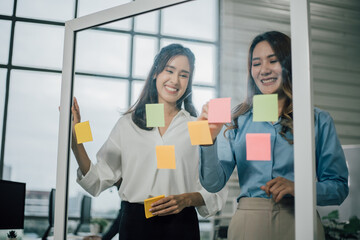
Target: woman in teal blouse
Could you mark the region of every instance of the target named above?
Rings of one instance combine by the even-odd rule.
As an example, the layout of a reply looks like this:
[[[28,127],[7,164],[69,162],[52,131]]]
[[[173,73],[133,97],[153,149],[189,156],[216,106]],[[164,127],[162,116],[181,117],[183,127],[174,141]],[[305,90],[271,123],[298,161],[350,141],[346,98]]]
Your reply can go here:
[[[231,221],[228,234],[229,239],[294,239],[294,168],[293,135],[292,79],[291,68],[291,42],[289,37],[279,32],[273,31],[258,35],[253,41],[249,50],[248,65],[248,83],[247,98],[234,109],[232,123],[222,130],[223,124],[209,124],[214,144],[210,146],[201,146],[200,180],[205,189],[211,192],[216,192],[223,188],[231,175],[236,165],[237,168],[240,188],[238,208]],[[315,107],[314,112],[315,119],[316,171],[317,182],[316,183],[317,205],[340,205],[348,195],[348,172],[343,151],[338,139],[332,117],[326,112]],[[278,122],[253,122],[253,96],[259,94],[278,94]],[[246,156],[246,137],[247,133],[270,133],[271,153],[271,161],[247,161]],[[202,113],[198,120],[207,120],[208,105],[204,105]],[[324,235],[320,219],[318,218],[318,239],[323,239]]]

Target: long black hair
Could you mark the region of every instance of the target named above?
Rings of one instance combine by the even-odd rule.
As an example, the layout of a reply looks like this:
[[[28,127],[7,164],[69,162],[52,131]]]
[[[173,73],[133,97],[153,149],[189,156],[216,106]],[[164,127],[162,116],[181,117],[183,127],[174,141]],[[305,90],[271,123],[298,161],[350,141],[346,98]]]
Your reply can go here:
[[[194,69],[195,60],[195,56],[189,48],[186,48],[179,44],[171,44],[163,48],[155,57],[154,62],[149,73],[142,91],[138,99],[135,104],[131,106],[125,114],[131,113],[133,122],[140,128],[146,130],[152,130],[152,128],[146,127],[146,119],[145,104],[158,103],[158,95],[156,85],[156,77],[163,71],[170,60],[177,56],[184,56],[188,58],[189,63],[190,67],[190,71],[188,83],[186,91],[176,103],[176,108],[181,109],[183,103],[185,110],[189,112],[191,116],[197,117],[196,111],[192,102],[192,81]]]
[[[251,73],[252,66],[253,52],[257,44],[263,41],[268,42],[273,50],[282,67],[282,82],[280,88],[279,96],[285,99],[285,103],[281,114],[282,118],[280,124],[282,125],[282,129],[280,133],[290,144],[293,144],[293,140],[286,137],[285,134],[289,129],[292,134],[293,132],[293,114],[292,91],[292,80],[291,57],[291,39],[283,33],[276,31],[269,31],[256,36],[253,40],[250,46],[248,56],[248,72],[247,95],[245,100],[234,108],[232,115],[233,122],[228,126],[227,130],[238,128],[238,117],[251,109],[253,105],[253,96],[256,94],[261,94],[261,92],[256,85]]]

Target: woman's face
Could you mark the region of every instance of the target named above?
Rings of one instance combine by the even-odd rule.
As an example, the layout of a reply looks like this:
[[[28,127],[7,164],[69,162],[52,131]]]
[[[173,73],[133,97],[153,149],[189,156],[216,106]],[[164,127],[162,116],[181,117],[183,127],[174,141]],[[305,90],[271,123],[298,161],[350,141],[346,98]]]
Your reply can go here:
[[[156,77],[156,86],[158,94],[158,102],[163,103],[175,105],[177,100],[179,100],[185,92],[187,88],[190,75],[190,67],[188,59],[186,56],[178,55],[169,60],[169,61],[162,72]]]
[[[267,41],[260,41],[255,47],[253,51],[252,65],[251,70],[251,74],[256,84],[260,91],[264,94],[268,94],[277,93],[282,83],[282,67],[273,50],[270,45]]]

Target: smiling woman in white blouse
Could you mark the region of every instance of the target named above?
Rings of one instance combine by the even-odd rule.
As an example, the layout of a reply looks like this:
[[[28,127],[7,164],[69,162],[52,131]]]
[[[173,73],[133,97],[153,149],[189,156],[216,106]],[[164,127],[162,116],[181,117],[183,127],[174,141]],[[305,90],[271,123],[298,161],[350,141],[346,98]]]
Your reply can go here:
[[[198,220],[195,207],[201,216],[208,217],[220,210],[226,200],[227,190],[212,194],[206,191],[199,182],[198,169],[199,159],[197,146],[192,146],[190,140],[186,122],[196,120],[196,112],[192,102],[192,81],[195,58],[191,50],[178,44],[172,44],[161,49],[155,59],[139,99],[118,121],[111,132],[109,137],[97,154],[97,164],[92,163],[87,154],[83,144],[76,144],[76,136],[73,130],[72,149],[79,165],[77,182],[94,197],[106,189],[112,187],[119,179],[123,179],[119,191],[119,195],[122,201],[121,206],[121,219],[119,229],[120,239],[200,239]],[[157,169],[156,149],[158,145],[175,145],[176,169]],[[145,104],[160,103],[164,104],[165,127],[146,127]],[[155,217],[145,219],[143,200],[159,195],[165,195],[166,197],[154,203],[150,210]],[[73,125],[80,122],[80,110],[75,97],[72,112],[74,117]]]

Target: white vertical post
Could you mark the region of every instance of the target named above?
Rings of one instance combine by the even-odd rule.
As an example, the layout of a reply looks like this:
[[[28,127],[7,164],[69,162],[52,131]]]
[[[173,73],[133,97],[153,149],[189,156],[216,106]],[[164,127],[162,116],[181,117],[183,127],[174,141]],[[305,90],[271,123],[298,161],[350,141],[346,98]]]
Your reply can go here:
[[[294,124],[294,149],[295,193],[295,235],[297,240],[311,240],[316,239],[316,215],[315,206],[316,200],[315,177],[314,128],[314,119],[312,95],[312,84],[310,58],[310,54],[309,13],[309,4],[308,0],[291,0],[290,5],[292,60],[293,92]]]
[[[54,239],[60,240],[62,239],[66,239],[67,233],[67,217],[68,183],[69,157],[69,152],[70,128],[71,130],[70,121],[70,111],[72,91],[71,90],[72,86],[73,66],[73,60],[74,38],[75,34],[72,28],[66,22],[65,27],[65,39],[63,61],[63,67],[61,89],[60,118],[58,149],[57,176],[56,177],[56,196],[55,201],[56,205],[55,209],[54,228]]]

